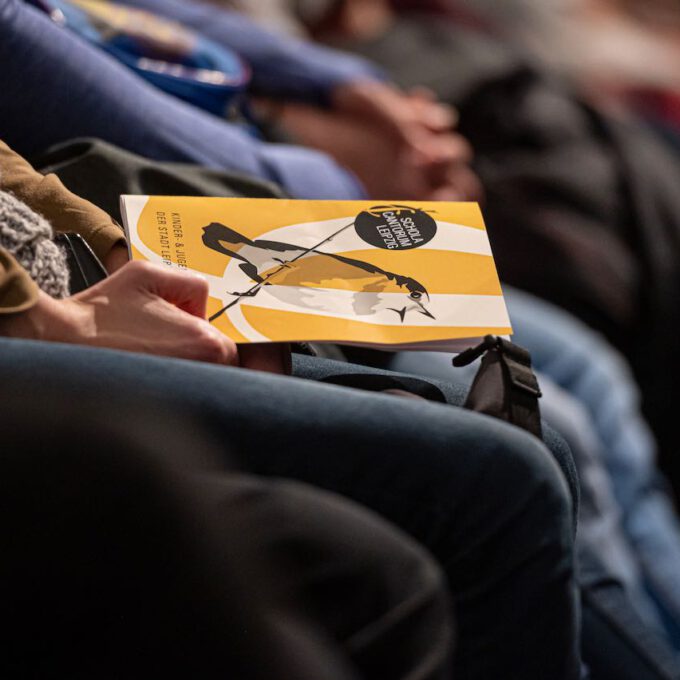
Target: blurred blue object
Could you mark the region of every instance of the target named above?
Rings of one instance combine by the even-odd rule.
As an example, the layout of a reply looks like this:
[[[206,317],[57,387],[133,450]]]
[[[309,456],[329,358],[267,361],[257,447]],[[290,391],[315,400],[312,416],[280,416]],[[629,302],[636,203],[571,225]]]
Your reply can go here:
[[[31,3],[47,13],[51,18],[116,58],[149,82],[168,93],[221,117],[239,106],[251,78],[250,69],[236,53],[201,36],[176,23],[141,10],[102,0],[31,0]]]

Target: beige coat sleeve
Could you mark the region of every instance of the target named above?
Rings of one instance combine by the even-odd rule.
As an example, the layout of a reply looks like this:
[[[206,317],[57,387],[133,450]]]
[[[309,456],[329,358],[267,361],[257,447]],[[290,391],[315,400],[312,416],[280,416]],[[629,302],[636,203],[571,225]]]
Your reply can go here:
[[[27,310],[35,304],[38,298],[38,288],[27,273],[6,250],[0,248],[0,315],[17,313]]]
[[[102,261],[115,244],[125,244],[123,230],[110,216],[92,204],[70,192],[55,175],[45,176],[34,170],[30,164],[0,141],[0,189],[10,192],[47,220],[57,232],[79,232]],[[0,314],[17,312],[30,308],[37,298],[37,289],[25,272],[7,252],[0,250]]]

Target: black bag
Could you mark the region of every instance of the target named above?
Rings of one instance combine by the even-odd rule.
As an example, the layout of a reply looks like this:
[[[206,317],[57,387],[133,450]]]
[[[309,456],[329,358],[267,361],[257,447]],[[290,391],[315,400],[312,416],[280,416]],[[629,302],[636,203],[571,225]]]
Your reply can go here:
[[[65,251],[70,274],[70,291],[72,295],[81,292],[107,277],[107,273],[101,262],[81,235],[69,232],[56,234],[54,241]]]
[[[505,339],[489,335],[479,346],[462,353],[453,359],[453,366],[465,366],[483,355],[480,368],[474,380],[465,404],[466,408],[502,419],[524,429],[542,439],[542,433],[539,400],[542,395],[536,376],[533,371],[529,351]]]
[[[273,183],[251,178],[237,173],[206,169],[195,165],[153,161],[114,146],[100,140],[83,138],[63,143],[53,147],[39,157],[32,159],[34,167],[44,174],[55,173],[69,190],[96,205],[121,223],[119,198],[121,194],[271,198],[287,198],[285,192]]]

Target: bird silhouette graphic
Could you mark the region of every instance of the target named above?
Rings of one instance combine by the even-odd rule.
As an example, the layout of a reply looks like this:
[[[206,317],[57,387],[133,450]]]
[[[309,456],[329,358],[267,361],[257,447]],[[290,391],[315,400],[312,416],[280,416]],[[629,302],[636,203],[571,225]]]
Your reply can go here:
[[[435,320],[426,305],[430,300],[428,292],[422,284],[413,278],[386,271],[370,263],[323,251],[317,249],[350,225],[311,248],[275,241],[259,239],[253,240],[220,223],[214,222],[203,228],[202,241],[206,247],[242,262],[239,266],[245,277],[243,282],[251,286],[243,292],[232,292],[236,299],[213,316],[211,322],[245,298],[259,295],[263,290],[283,302],[305,309],[332,312],[363,317],[374,315],[384,310],[395,312],[403,323],[409,313],[418,313]],[[351,296],[332,295],[338,288],[353,291]]]

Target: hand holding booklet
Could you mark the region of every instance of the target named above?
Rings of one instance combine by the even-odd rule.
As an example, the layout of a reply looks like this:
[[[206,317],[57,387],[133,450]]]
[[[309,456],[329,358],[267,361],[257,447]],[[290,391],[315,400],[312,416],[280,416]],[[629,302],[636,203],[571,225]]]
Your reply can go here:
[[[480,207],[473,203],[346,201],[313,201],[269,199],[122,196],[122,212],[132,258],[196,273],[208,281],[210,292],[208,311],[210,322],[237,343],[264,342],[333,342],[391,349],[461,351],[478,343],[486,334],[509,335],[512,331]]]

